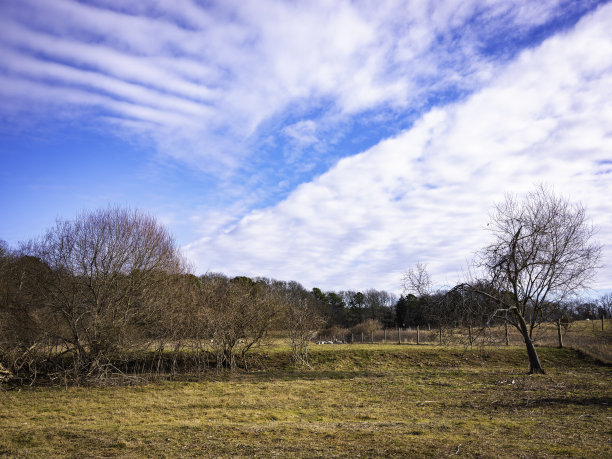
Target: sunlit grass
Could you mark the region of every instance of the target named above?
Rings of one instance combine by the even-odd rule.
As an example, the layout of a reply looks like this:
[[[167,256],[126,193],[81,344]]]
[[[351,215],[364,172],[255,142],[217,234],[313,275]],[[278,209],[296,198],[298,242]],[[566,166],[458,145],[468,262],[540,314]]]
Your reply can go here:
[[[524,350],[520,347],[465,351],[460,347],[377,345],[313,346],[313,370],[292,369],[288,352],[278,348],[260,355],[258,371],[210,374],[199,381],[177,381],[133,387],[81,388],[45,388],[0,392],[0,454],[12,457],[212,457],[219,456],[346,457],[352,455],[379,457],[435,456],[459,454],[471,456],[609,456],[612,452],[611,369],[571,350],[539,349],[547,375],[527,376]]]

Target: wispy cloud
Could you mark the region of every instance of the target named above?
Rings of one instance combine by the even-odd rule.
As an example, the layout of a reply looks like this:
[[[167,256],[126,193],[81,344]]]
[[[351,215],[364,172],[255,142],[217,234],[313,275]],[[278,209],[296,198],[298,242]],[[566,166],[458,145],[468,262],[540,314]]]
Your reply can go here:
[[[205,173],[206,189],[195,208],[176,207],[167,211],[168,218],[196,228],[202,239],[187,249],[200,268],[291,278],[324,286],[376,286],[395,289],[399,271],[417,260],[427,261],[446,282],[482,240],[482,229],[489,205],[505,191],[523,191],[536,182],[548,181],[589,204],[601,220],[609,208],[594,197],[609,190],[609,129],[609,46],[610,8],[597,1],[542,0],[335,1],[225,0],[220,2],[93,0],[5,0],[0,3],[0,113],[5,131],[21,123],[69,122],[155,145],[157,161]],[[596,10],[594,14],[572,30],[579,17]]]
[[[612,195],[612,177],[609,164],[612,147],[612,96],[609,90],[612,84],[612,38],[609,33],[612,22],[612,5],[582,20],[573,31],[550,38],[537,48],[523,52],[501,69],[486,87],[459,103],[431,110],[410,129],[358,155],[341,160],[333,169],[311,182],[300,186],[278,205],[250,213],[236,225],[211,232],[205,239],[186,248],[201,269],[280,276],[327,288],[370,286],[398,290],[401,272],[419,260],[428,263],[439,283],[454,283],[476,250],[486,243],[486,224],[491,206],[507,192],[524,193],[540,182],[550,183],[556,190],[586,204],[600,230],[598,237],[606,244],[605,260],[612,261],[612,205],[607,197]],[[611,289],[612,267],[607,265],[598,287]]]
[[[93,117],[98,109],[101,119],[151,137],[163,153],[214,172],[229,168],[248,168],[248,158],[260,153],[262,138],[276,137],[286,123],[340,124],[352,115],[383,107],[394,110],[428,104],[433,93],[446,98],[451,90],[472,90],[488,78],[491,72],[490,57],[481,45],[494,36],[512,38],[509,32],[530,30],[563,13],[562,2],[491,1],[393,2],[322,2],[245,1],[212,3],[207,8],[189,0],[177,2],[121,2],[101,0],[86,4],[73,0],[42,1],[3,1],[0,23],[0,46],[3,96],[23,101],[22,108],[36,101],[35,115],[45,115],[59,105],[84,106]]]

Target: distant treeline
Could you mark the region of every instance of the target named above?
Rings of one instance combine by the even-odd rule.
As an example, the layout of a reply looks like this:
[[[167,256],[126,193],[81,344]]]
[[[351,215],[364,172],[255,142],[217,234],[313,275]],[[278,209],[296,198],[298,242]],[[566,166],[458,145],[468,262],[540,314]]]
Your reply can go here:
[[[427,326],[434,327],[441,325],[445,327],[459,327],[466,324],[486,325],[497,305],[492,301],[483,307],[482,300],[465,295],[451,293],[453,288],[443,289],[430,295],[416,296],[412,294],[401,295],[399,298],[392,293],[370,289],[364,293],[355,291],[323,292],[315,287],[312,292],[317,300],[319,309],[325,318],[328,327],[339,327],[349,329],[369,319],[375,320],[384,328]],[[595,300],[574,299],[563,303],[550,303],[547,312],[547,320],[555,320],[561,318],[572,321],[578,320],[607,318],[612,317],[612,309],[603,299]],[[481,312],[476,317],[473,312]]]
[[[486,324],[498,305],[458,289],[417,296],[400,296],[379,290],[324,292],[317,288],[308,291],[301,284],[263,278],[229,277],[222,274],[192,275],[168,232],[150,216],[123,209],[111,208],[81,215],[73,221],[59,221],[39,239],[12,249],[0,240],[0,371],[9,379],[23,384],[38,381],[68,384],[191,371],[248,366],[248,355],[271,331],[282,330],[289,342],[296,365],[308,365],[308,344],[319,330],[334,328],[361,330],[384,327],[437,326],[478,326]],[[580,319],[609,314],[610,310],[594,304],[582,303],[552,305],[545,311],[551,318]]]

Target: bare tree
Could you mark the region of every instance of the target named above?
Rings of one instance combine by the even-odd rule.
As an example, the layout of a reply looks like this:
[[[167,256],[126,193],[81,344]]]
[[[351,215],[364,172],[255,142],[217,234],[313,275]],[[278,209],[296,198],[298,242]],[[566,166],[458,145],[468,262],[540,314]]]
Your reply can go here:
[[[38,294],[37,281],[48,272],[48,267],[35,258],[28,256],[23,256],[12,250],[0,240],[0,370],[4,367],[8,370],[14,380],[28,381],[33,382],[41,371],[47,357],[48,345],[48,336],[47,331],[48,323],[46,319],[44,298]]]
[[[136,320],[139,329],[136,335],[144,338],[148,348],[152,344],[156,350],[155,357],[149,370],[157,374],[168,369],[166,362],[170,363],[169,369],[172,377],[176,371],[177,359],[186,348],[193,350],[189,355],[195,357],[198,373],[201,368],[205,337],[207,337],[206,318],[203,306],[199,298],[200,280],[192,274],[171,274],[166,277],[156,290],[156,295],[150,299],[138,313]]]
[[[421,297],[425,297],[431,294],[432,284],[431,278],[426,264],[420,262],[416,264],[414,268],[410,268],[403,276],[402,280],[404,293],[407,294],[413,294]]]
[[[302,285],[296,282],[288,282],[284,287],[284,299],[286,315],[286,326],[289,332],[289,336],[291,344],[292,357],[296,365],[310,367],[308,352],[308,348],[311,341],[318,331],[325,323],[324,319],[317,311],[317,301],[314,295],[310,292],[304,289]]]
[[[530,364],[530,373],[544,373],[533,342],[533,331],[547,316],[547,308],[554,302],[560,302],[587,287],[599,265],[601,246],[593,241],[594,229],[587,219],[584,207],[555,194],[544,186],[539,186],[521,201],[509,194],[494,210],[488,228],[492,236],[492,242],[479,253],[479,264],[486,272],[488,289],[483,289],[474,284],[468,285],[471,289],[484,296],[495,300],[500,306],[496,313],[507,313],[510,323],[516,327],[524,339]]]
[[[393,294],[383,290],[368,289],[364,293],[366,308],[368,311],[369,318],[375,319],[381,321],[384,326],[393,326],[395,320],[393,308],[398,298]]]
[[[444,291],[434,291],[432,288],[432,281],[428,270],[427,265],[419,262],[405,273],[402,280],[404,293],[406,295],[412,294],[418,296],[419,300],[424,305],[424,318],[429,323],[436,323],[438,327],[439,344],[443,343],[443,326],[447,324],[451,318],[449,315],[449,304],[447,296]]]
[[[600,311],[602,318],[612,318],[612,293],[608,293],[603,295],[598,299],[598,303]]]
[[[238,364],[238,356],[245,364],[245,357],[249,350],[260,343],[270,329],[274,321],[278,317],[279,299],[275,292],[270,288],[269,281],[263,279],[253,280],[247,277],[238,277],[231,279],[219,274],[210,276],[201,276],[202,283],[200,297],[206,306],[206,324],[211,340],[211,345],[219,368],[226,367],[234,370]]]
[[[89,213],[84,213],[73,221],[59,221],[40,240],[29,244],[25,250],[38,258],[49,268],[48,275],[41,279],[39,285],[49,307],[49,326],[55,334],[55,339],[61,341],[74,359],[74,369],[77,377],[102,371],[100,367],[109,356],[125,347],[133,323],[149,302],[157,297],[167,275],[184,272],[184,264],[172,237],[153,217],[139,212],[116,208],[109,208]]]

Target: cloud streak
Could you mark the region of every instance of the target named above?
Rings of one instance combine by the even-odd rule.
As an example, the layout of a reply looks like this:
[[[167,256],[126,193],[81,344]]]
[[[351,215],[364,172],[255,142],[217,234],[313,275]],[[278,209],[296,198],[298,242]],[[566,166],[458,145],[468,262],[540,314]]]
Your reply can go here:
[[[452,282],[475,248],[481,246],[488,208],[507,191],[523,192],[542,180],[590,205],[607,238],[609,207],[596,197],[609,192],[610,88],[610,7],[597,1],[545,0],[536,3],[524,0],[334,1],[228,0],[204,3],[193,0],[135,2],[122,0],[5,0],[0,5],[0,111],[5,133],[53,123],[77,126],[156,147],[146,160],[188,173],[200,192],[193,208],[183,208],[180,199],[164,212],[201,236],[186,248],[200,271],[214,270],[293,279],[330,288],[374,286],[396,290],[400,273],[417,260],[429,262],[441,282]]]
[[[187,253],[204,269],[297,279],[311,286],[355,288],[370,286],[398,291],[401,273],[417,261],[428,262],[439,284],[456,282],[475,251],[486,243],[485,227],[492,204],[502,199],[505,192],[524,193],[541,181],[553,185],[554,189],[586,204],[605,244],[607,265],[596,287],[611,289],[612,205],[606,197],[612,195],[610,156],[612,149],[612,97],[609,90],[612,84],[612,39],[608,32],[612,23],[612,7],[608,6],[581,21],[572,32],[552,37],[537,48],[525,51],[503,68],[489,84],[463,101],[430,111],[411,128],[358,155],[341,160],[336,166],[310,183],[302,184],[280,204],[250,213],[236,225],[212,232],[204,239],[187,247]]]
[[[151,136],[162,153],[215,172],[231,167],[247,169],[255,152],[265,154],[260,148],[262,139],[277,136],[279,124],[299,122],[340,126],[353,115],[384,107],[394,112],[427,104],[433,92],[447,98],[452,91],[470,91],[488,79],[491,70],[490,57],[480,45],[495,36],[511,37],[518,30],[531,30],[562,14],[567,5],[556,1],[540,2],[537,7],[530,3],[501,1],[385,2],[306,2],[252,1],[212,3],[207,9],[192,1],[168,2],[131,2],[97,1],[87,4],[71,0],[38,3],[30,0],[3,2],[0,24],[2,94],[23,101],[22,110],[36,100],[38,114],[59,105],[83,106],[92,116],[101,109],[100,120],[112,119],[128,131],[138,126],[137,134]],[[83,96],[83,90],[96,96]]]

